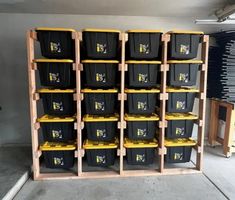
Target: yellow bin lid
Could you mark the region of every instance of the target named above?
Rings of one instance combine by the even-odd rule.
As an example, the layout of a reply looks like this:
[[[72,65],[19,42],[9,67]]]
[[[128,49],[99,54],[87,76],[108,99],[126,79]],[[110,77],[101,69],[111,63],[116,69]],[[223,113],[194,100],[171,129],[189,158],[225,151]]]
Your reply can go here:
[[[92,141],[87,139],[84,141],[83,148],[86,149],[114,149],[118,147],[118,139],[114,139],[116,140],[112,142],[96,141]]]
[[[162,33],[162,31],[160,30],[154,30],[140,29],[134,29],[132,30],[128,30],[125,32],[130,33]]]
[[[93,89],[85,88],[87,89],[82,89],[81,92],[86,93],[118,93],[118,89]]]
[[[165,115],[166,120],[191,120],[198,119],[198,116],[191,113],[166,113],[166,117]]]
[[[75,116],[73,117],[58,117],[52,116],[45,114],[47,115],[44,115],[36,120],[38,121],[36,122],[74,122],[76,118]]]
[[[40,146],[40,150],[43,151],[65,151],[74,150],[76,149],[76,145],[74,144],[63,143],[49,142],[45,142],[44,144]]]
[[[127,62],[126,60],[126,64],[161,64],[161,61],[152,61],[144,60],[140,61],[136,60],[128,60]]]
[[[158,115],[154,113],[150,115],[143,115],[129,114],[125,114],[124,120],[125,119],[127,121],[158,121],[159,119]]]
[[[195,34],[202,35],[205,33],[200,31],[195,31],[181,30],[173,30],[166,33],[173,34]]]
[[[67,59],[35,59],[34,62],[39,63],[73,63],[73,60]]]
[[[166,90],[166,92],[173,93],[179,93],[183,92],[181,93],[186,92],[191,93],[195,93],[199,92],[199,89],[193,88],[179,88],[171,87],[167,87]]]
[[[127,89],[126,87],[125,92],[126,93],[160,93],[160,90],[158,88],[146,89]]]
[[[125,138],[124,141],[124,147],[129,148],[153,148],[158,146],[157,140],[156,139],[150,140],[152,141],[144,140],[131,140],[127,138]]]
[[[189,139],[185,138],[180,139],[182,138],[178,139],[170,139],[172,140],[165,139],[165,146],[168,147],[172,147],[187,146],[195,146],[197,142],[194,140],[190,138]]]
[[[119,117],[120,116],[116,113],[113,115],[100,116],[98,115],[90,115],[88,114],[84,115],[83,120],[85,122],[107,122],[114,121],[118,121]]]
[[[170,64],[201,64],[204,62],[201,60],[168,60],[167,63]]]
[[[37,31],[57,31],[72,32],[76,32],[76,30],[69,28],[59,28],[45,27],[39,27],[34,29]]]
[[[93,64],[98,63],[111,63],[115,64],[120,62],[117,60],[83,60],[80,62],[85,63],[95,63]]]
[[[39,88],[38,93],[74,93],[75,91],[75,89],[54,89],[42,88],[44,89],[40,89]]]
[[[116,29],[98,29],[89,28],[81,30],[84,32],[106,32],[117,33],[121,33],[121,31]]]

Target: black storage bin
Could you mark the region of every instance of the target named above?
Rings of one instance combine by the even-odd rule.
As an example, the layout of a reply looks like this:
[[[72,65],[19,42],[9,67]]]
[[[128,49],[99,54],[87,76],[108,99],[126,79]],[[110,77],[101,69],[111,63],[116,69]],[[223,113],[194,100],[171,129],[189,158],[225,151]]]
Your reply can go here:
[[[76,86],[76,74],[74,70],[73,72],[73,61],[71,60],[66,60],[46,59],[38,59],[34,61],[37,63],[37,67],[39,71],[41,85],[43,86],[47,86],[57,88],[75,88]]]
[[[111,88],[116,86],[117,84],[118,65],[119,61],[115,60],[83,60],[82,62],[84,67],[83,68],[83,69],[85,73],[85,85],[86,87],[99,88]]]
[[[75,114],[76,110],[76,105],[73,99],[74,90],[70,89],[63,90],[57,89],[41,89],[37,92],[39,92],[41,97],[43,101],[43,106],[45,114],[57,116],[70,116]]]
[[[126,134],[127,134],[129,139],[134,140],[151,140],[155,137],[157,128],[157,122],[159,119],[159,118],[156,114],[148,115],[137,115],[125,114],[125,121],[127,121],[127,123]]]
[[[87,164],[90,166],[94,166],[107,167],[113,165],[114,165],[115,160],[117,153],[117,148],[118,142],[117,140],[112,142],[112,143],[105,142],[101,142],[95,141],[85,140],[84,143],[83,147],[86,151],[87,160]]]
[[[117,97],[117,94],[118,90],[116,89],[83,89],[82,91],[84,94],[84,99],[85,103],[86,111],[87,114],[96,115],[107,115],[115,113],[115,109]]]
[[[117,114],[113,115],[103,116],[85,115],[83,118],[84,123],[85,121],[85,127],[87,134],[87,139],[94,141],[110,141],[114,140],[115,136],[117,132],[117,122],[119,118],[119,115]]]
[[[190,160],[192,149],[192,147],[196,145],[196,141],[195,141],[191,139],[176,139],[174,140],[165,140],[165,145],[167,148],[167,153],[165,156],[165,161],[168,163],[182,163],[189,162]]]
[[[118,58],[119,48],[119,37],[120,31],[118,30],[88,29],[84,29],[82,34],[83,36],[83,52],[86,59],[114,59]]]
[[[198,48],[200,41],[201,35],[205,34],[202,32],[192,32],[176,31],[172,31],[170,32],[169,32],[171,36],[171,39],[169,43],[169,51],[168,49],[169,54],[170,55],[168,55],[170,59],[192,59],[197,57]]]
[[[126,138],[125,137],[124,144],[125,149],[126,147],[127,156],[127,164],[132,165],[148,165],[153,163],[155,155],[157,145],[157,141],[155,139],[150,141],[141,140],[133,141]]]
[[[151,114],[155,112],[156,103],[157,99],[157,93],[161,92],[160,91],[159,89],[125,89],[125,91],[127,94],[127,107],[128,113],[133,114]]]
[[[199,91],[196,89],[188,89],[184,88],[180,89],[171,88],[167,88],[167,93],[168,91],[169,95],[167,103],[167,112],[172,113],[183,113],[192,112],[193,107],[196,94]]]
[[[65,59],[72,59],[72,61],[75,57],[75,42],[72,38],[72,33],[76,31],[72,29],[56,28],[36,28],[37,36],[38,39],[40,43],[42,56],[47,57],[45,58]]]
[[[161,37],[162,33],[160,31],[156,30],[129,30],[128,32],[127,30],[128,36],[127,46],[126,50],[127,54],[127,58],[132,59],[159,59],[160,57],[160,50],[159,50],[161,42]]]
[[[172,113],[167,113],[169,114],[166,114],[167,125],[166,132],[166,138],[171,139],[184,138],[188,138],[192,136],[193,127],[194,123],[194,119],[195,120],[199,118],[195,115],[191,114]]]
[[[128,65],[128,77],[127,81],[128,83],[128,87],[132,88],[137,88],[141,87],[142,88],[151,87],[155,87],[157,86],[157,82],[158,74],[160,70],[160,66],[161,62],[159,61],[126,61],[126,62]]]
[[[68,142],[73,140],[76,139],[76,132],[74,129],[74,125],[75,117],[55,117],[47,115],[45,115],[38,119],[37,118],[38,123],[39,121],[42,128],[42,132],[44,141],[53,142]]]
[[[45,166],[48,168],[61,168],[65,169],[72,168],[74,165],[74,152],[76,148],[77,147],[73,144],[57,143],[55,143],[45,142],[41,147],[40,145],[40,149],[43,153],[44,158],[45,162]]]
[[[191,60],[187,61],[183,61],[170,60],[172,61],[168,61],[169,65],[169,70],[167,80],[168,78],[168,85],[171,86],[192,86],[196,85],[197,77],[197,73],[199,69],[199,65],[202,64],[202,61]]]

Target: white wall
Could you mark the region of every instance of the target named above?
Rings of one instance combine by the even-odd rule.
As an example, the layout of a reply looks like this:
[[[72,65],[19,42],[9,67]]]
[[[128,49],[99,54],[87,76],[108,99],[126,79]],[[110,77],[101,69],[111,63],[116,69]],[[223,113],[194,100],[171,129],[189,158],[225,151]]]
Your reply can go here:
[[[221,29],[217,26],[198,26],[194,24],[192,19],[182,18],[167,18],[147,17],[113,16],[71,15],[21,14],[6,14],[2,13],[0,16],[0,90],[0,105],[2,109],[0,112],[0,144],[19,143],[30,143],[30,134],[29,113],[27,75],[26,38],[25,39],[26,31],[29,29],[40,26],[65,27],[70,27],[80,30],[83,28],[115,28],[123,30],[134,29],[159,29],[166,31],[174,29],[201,30],[207,32],[215,31]]]

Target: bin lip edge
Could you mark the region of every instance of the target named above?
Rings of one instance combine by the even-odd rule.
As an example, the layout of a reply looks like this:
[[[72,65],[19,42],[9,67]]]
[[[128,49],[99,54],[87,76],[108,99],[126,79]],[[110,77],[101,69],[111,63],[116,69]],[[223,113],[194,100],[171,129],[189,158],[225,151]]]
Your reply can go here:
[[[196,31],[182,30],[171,30],[173,31],[168,31],[167,34],[189,34],[200,35],[204,35],[204,32],[200,31]]]
[[[192,113],[166,113],[165,118],[167,120],[194,120],[198,119],[198,116]],[[175,114],[177,114],[181,116],[175,116]]]
[[[108,119],[106,116],[106,118],[103,116],[96,116],[94,119],[93,115],[85,114],[83,117],[83,121],[86,122],[107,122],[118,121],[119,117],[119,116],[116,112],[115,114],[111,116],[110,115]]]
[[[42,116],[38,118],[37,117],[37,122],[47,123],[48,122],[56,122],[54,123],[59,122],[57,123],[62,122],[74,122],[76,120],[76,116],[70,117],[65,117],[51,116],[47,114],[46,114]]]
[[[157,30],[149,29],[151,30],[145,29],[129,29],[131,30],[127,30],[126,33],[163,33],[163,31],[161,30]]]
[[[186,139],[184,138],[182,139],[165,139],[164,145],[167,147],[180,147],[195,146],[197,143],[197,141],[191,138]]]
[[[40,145],[39,149],[42,151],[71,151],[76,149],[76,144],[74,143],[75,144],[70,144],[55,142],[45,142],[41,145]]]
[[[89,28],[82,29],[82,32],[101,32],[106,33],[104,32],[117,33],[121,33],[121,31],[117,29],[102,29],[90,28]]]
[[[199,89],[195,88],[181,88],[167,87],[166,90],[166,92],[171,93],[184,93],[182,92],[191,93],[198,93],[199,91]]]
[[[125,88],[125,93],[132,94],[142,94],[147,93],[145,94],[150,93],[160,93],[160,89],[159,88],[147,89],[131,89]]]
[[[146,117],[142,115],[138,115],[125,113],[124,118],[126,121],[159,121],[159,119],[160,119],[158,115],[154,113],[151,114],[151,116],[148,116]],[[138,117],[139,116],[141,117]]]
[[[144,141],[147,142],[151,142],[149,143],[151,144],[147,143],[148,144],[141,142],[145,140],[131,140],[127,138],[124,138],[124,142],[123,146],[127,148],[154,148],[158,147],[158,144],[156,139],[154,138],[153,140],[149,141]],[[135,144],[132,142],[135,142],[139,144]]]
[[[152,61],[151,59],[151,61],[145,60],[140,60],[142,61],[136,60],[128,60],[124,62],[127,64],[162,64],[162,62],[161,61],[157,61],[156,59],[156,61]]]
[[[74,93],[75,91],[75,89],[55,89],[41,88],[43,89],[38,89],[37,92],[40,93]]]
[[[203,64],[203,61],[201,60],[168,60],[167,63],[170,64],[192,64],[190,63],[195,64]]]
[[[85,88],[80,91],[83,93],[118,93],[118,89],[114,88],[115,89],[95,89]]]
[[[98,63],[117,63],[118,65],[119,61],[117,60],[96,60],[84,59],[86,60],[82,60],[81,63],[95,63],[93,64]]]
[[[74,61],[70,59],[34,59],[33,62],[36,63],[73,63]]]
[[[37,27],[36,26],[35,31],[57,31],[72,32],[76,32],[76,30],[75,29],[67,28],[52,27]]]
[[[115,141],[110,142],[98,141],[93,141],[86,139],[83,144],[83,148],[87,150],[104,149],[117,149],[118,147],[118,141],[116,137]],[[99,144],[94,145],[94,144],[91,143],[98,143]],[[88,144],[86,143],[90,143],[92,144]]]

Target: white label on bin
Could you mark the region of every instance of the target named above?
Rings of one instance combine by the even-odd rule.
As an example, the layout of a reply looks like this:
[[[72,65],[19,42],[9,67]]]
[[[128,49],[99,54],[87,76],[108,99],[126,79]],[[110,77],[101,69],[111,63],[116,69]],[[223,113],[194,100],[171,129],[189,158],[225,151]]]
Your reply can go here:
[[[177,136],[181,136],[185,135],[185,131],[184,127],[180,128],[181,127],[176,127],[176,134]]]
[[[59,111],[63,111],[64,110],[63,107],[63,103],[61,102],[52,102],[53,108],[53,110]]]
[[[96,136],[102,138],[106,138],[106,130],[104,129],[97,129],[96,132]]]
[[[143,83],[147,83],[148,81],[148,74],[138,74],[138,81]]]
[[[99,110],[104,111],[105,108],[104,103],[105,102],[95,102],[95,110]]]
[[[59,83],[60,81],[59,73],[49,73],[49,78],[50,82],[54,82]]]
[[[64,164],[64,162],[63,157],[53,157],[53,161],[54,165],[58,165],[63,166]]]
[[[183,153],[182,152],[180,153],[174,153],[174,160],[183,160]]]
[[[104,74],[96,73],[96,81],[99,82],[106,83],[106,75]]]
[[[188,45],[181,44],[180,47],[180,52],[181,54],[188,55],[189,54],[190,46]]]
[[[103,164],[107,163],[106,162],[106,156],[105,155],[101,156],[98,156],[97,154],[96,159],[96,163]]]
[[[96,47],[96,51],[99,53],[101,53],[106,54],[107,52],[107,44],[101,44],[97,43]]]
[[[52,138],[62,139],[63,138],[62,135],[62,130],[53,130],[51,131],[52,135]]]
[[[61,44],[58,42],[50,42],[50,49],[52,53],[61,53]]]
[[[145,129],[137,129],[137,136],[142,137],[146,137],[147,135],[147,130]]]
[[[146,159],[145,156],[146,158],[145,154],[136,154],[136,162],[145,162]]]
[[[189,79],[189,74],[187,73],[179,73],[178,80],[185,83],[188,83]]]
[[[140,110],[147,110],[147,102],[139,102],[138,100],[137,105],[137,109]]]
[[[186,102],[184,101],[176,101],[176,109],[179,110],[184,110],[185,108]]]
[[[139,51],[141,53],[145,54],[149,54],[150,53],[149,48],[149,44],[140,44]]]

